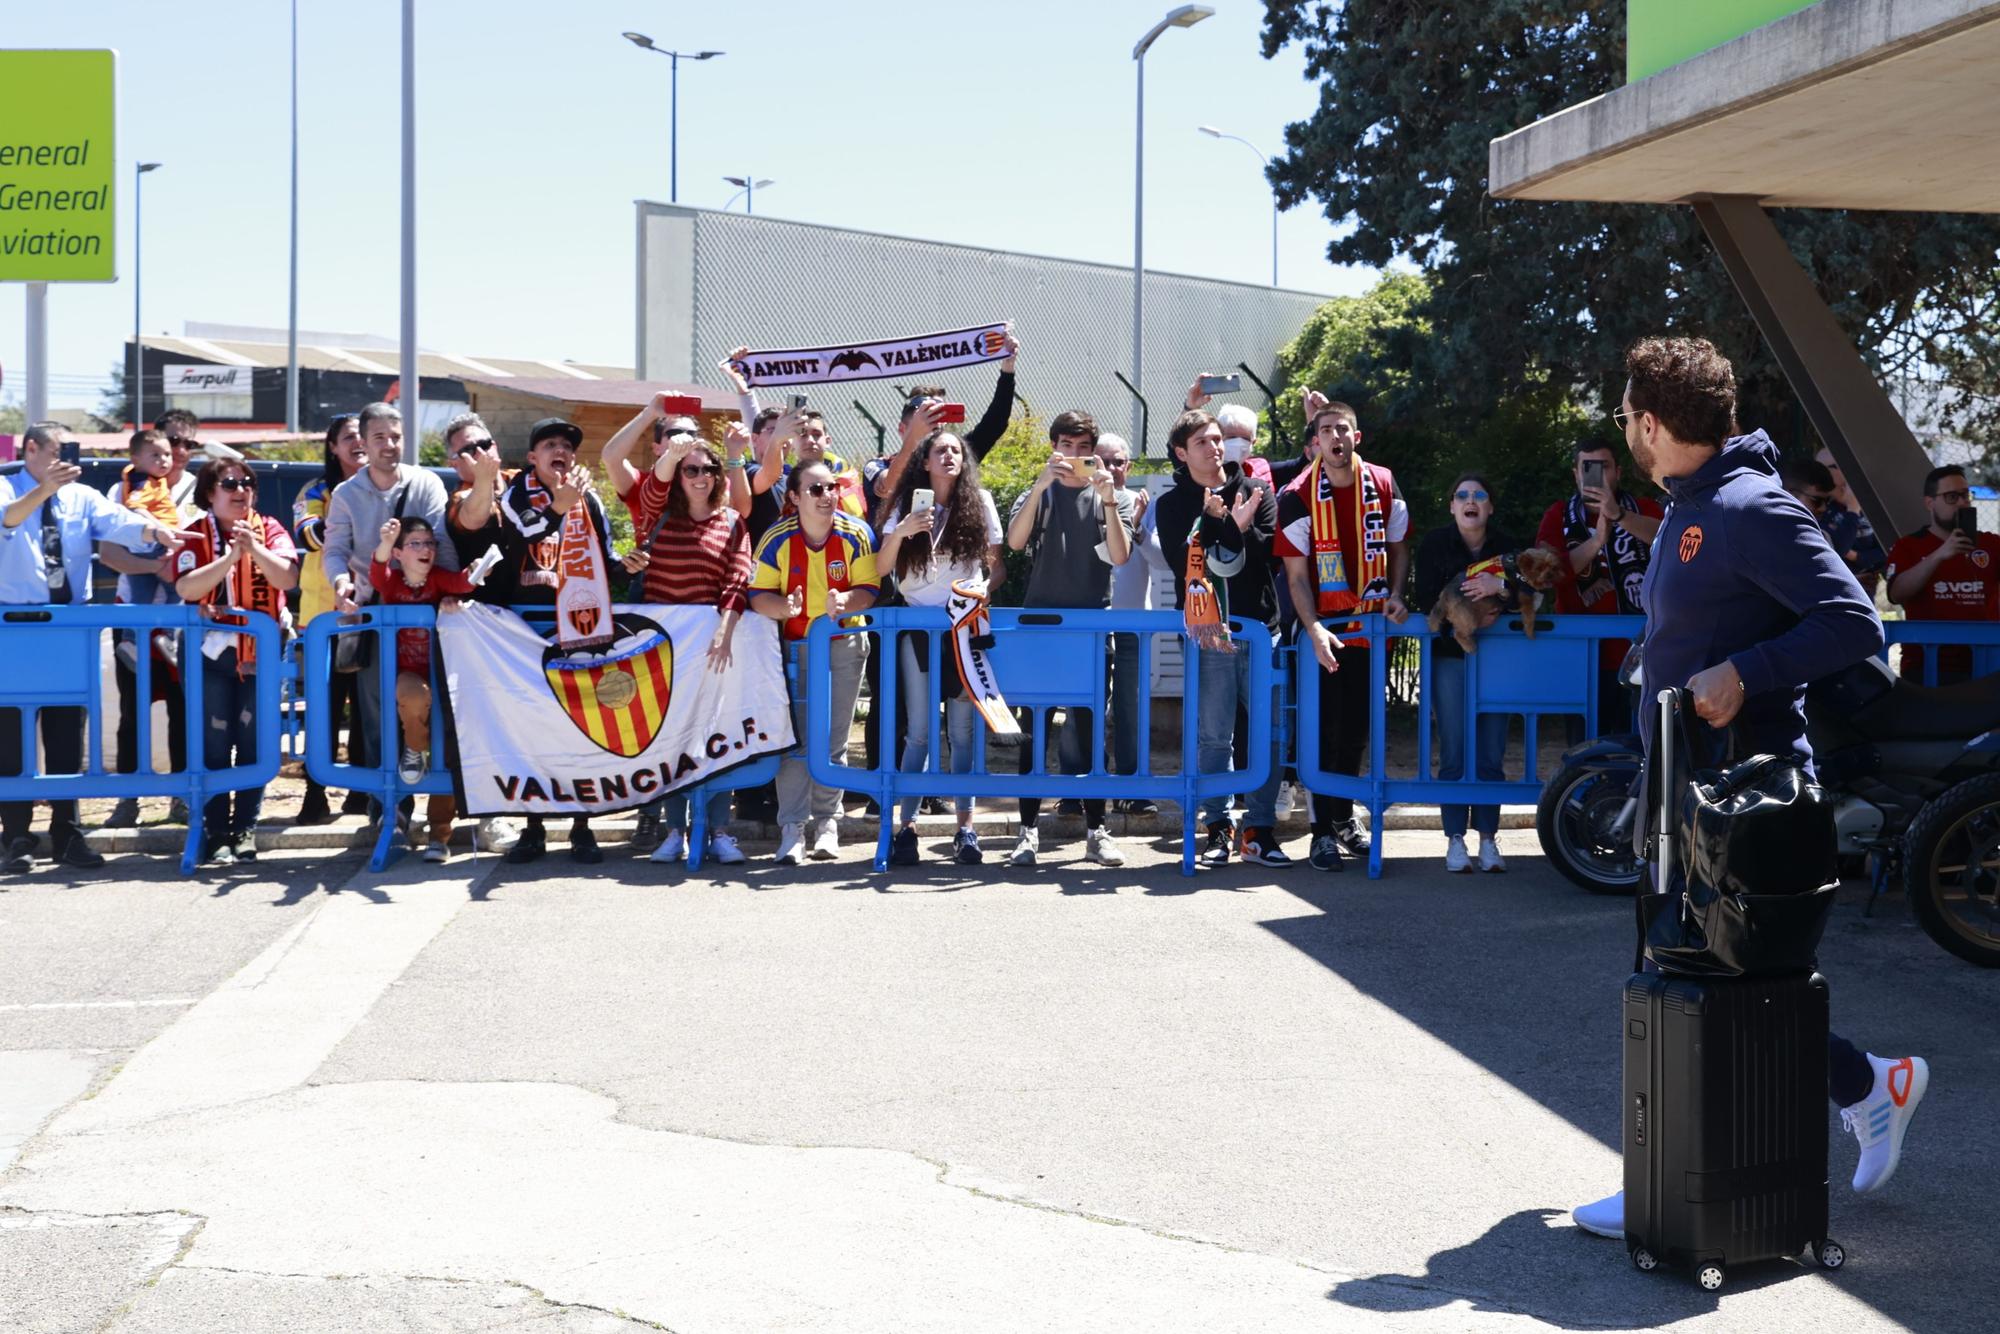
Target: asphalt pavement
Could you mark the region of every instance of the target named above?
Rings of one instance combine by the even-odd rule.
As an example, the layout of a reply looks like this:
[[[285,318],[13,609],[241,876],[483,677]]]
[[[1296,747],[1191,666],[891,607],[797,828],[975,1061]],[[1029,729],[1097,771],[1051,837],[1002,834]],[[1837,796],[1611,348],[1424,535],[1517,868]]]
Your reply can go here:
[[[1822,954],[1838,1027],[1881,1055],[1923,1054],[1934,1074],[1896,1181],[1865,1199],[1846,1188],[1856,1149],[1834,1122],[1832,1228],[1852,1257],[1838,1275],[1791,1263],[1739,1268],[1719,1295],[1675,1274],[1634,1272],[1620,1245],[1579,1234],[1565,1212],[1618,1184],[1619,992],[1631,955],[1631,903],[1582,895],[1546,867],[1529,831],[1503,831],[1508,875],[1446,875],[1436,832],[1390,832],[1385,878],[1239,867],[1182,878],[1172,842],[1127,842],[1131,866],[1097,868],[1056,828],[1034,870],[927,864],[878,877],[855,845],[837,863],[682,870],[613,855],[603,866],[401,863],[378,877],[356,855],[298,851],[187,880],[161,857],[125,856],[71,881],[47,871],[0,884],[0,1331],[674,1330],[1291,1330],[1990,1329],[1998,977],[1945,956],[1890,898],[1868,917],[1860,885],[1843,895]]]

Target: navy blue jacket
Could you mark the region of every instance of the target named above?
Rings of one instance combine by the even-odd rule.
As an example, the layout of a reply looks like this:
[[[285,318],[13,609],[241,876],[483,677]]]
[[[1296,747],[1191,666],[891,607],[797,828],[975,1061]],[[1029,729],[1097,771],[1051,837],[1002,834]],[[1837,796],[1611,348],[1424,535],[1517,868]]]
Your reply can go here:
[[[1729,660],[1742,678],[1746,700],[1731,727],[1737,758],[1766,753],[1791,756],[1810,768],[1803,704],[1806,684],[1879,652],[1884,634],[1874,606],[1827,540],[1816,518],[1779,484],[1777,449],[1761,430],[1732,440],[1693,475],[1666,481],[1671,504],[1657,535],[1642,592],[1647,617],[1642,664],[1647,697],[1641,727],[1650,753],[1658,709],[1652,698],[1659,688],[1682,685],[1701,671]]]

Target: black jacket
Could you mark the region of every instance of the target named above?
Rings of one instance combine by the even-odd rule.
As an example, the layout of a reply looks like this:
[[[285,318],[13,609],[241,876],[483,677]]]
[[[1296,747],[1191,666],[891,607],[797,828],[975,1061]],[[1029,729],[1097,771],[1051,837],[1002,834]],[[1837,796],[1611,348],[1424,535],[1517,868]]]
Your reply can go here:
[[[1519,552],[1520,546],[1493,526],[1489,526],[1485,543],[1478,551],[1470,551],[1455,523],[1448,523],[1425,534],[1419,546],[1414,565],[1414,610],[1428,614],[1447,586],[1462,581],[1468,568],[1476,562]],[[1464,655],[1448,632],[1440,635],[1433,647],[1433,655],[1456,658]]]
[[[1181,467],[1175,472],[1175,486],[1156,500],[1156,528],[1162,552],[1173,575],[1177,608],[1184,605],[1187,550],[1191,534],[1200,537],[1212,585],[1215,589],[1224,615],[1276,627],[1277,607],[1272,578],[1272,545],[1277,523],[1276,497],[1267,484],[1246,474],[1239,463],[1224,463],[1220,493],[1225,507],[1232,508],[1248,488],[1260,497],[1250,528],[1242,531],[1228,514],[1218,519],[1203,513],[1207,491]]]

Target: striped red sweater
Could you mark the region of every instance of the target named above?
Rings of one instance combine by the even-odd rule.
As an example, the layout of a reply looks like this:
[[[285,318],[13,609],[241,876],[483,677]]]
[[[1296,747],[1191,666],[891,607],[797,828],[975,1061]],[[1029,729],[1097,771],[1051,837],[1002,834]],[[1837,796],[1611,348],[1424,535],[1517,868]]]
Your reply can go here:
[[[685,516],[668,517],[651,546],[651,560],[643,575],[643,601],[667,605],[712,605],[723,611],[742,611],[746,608],[751,556],[748,528],[734,510],[723,504],[707,520],[696,522]],[[643,543],[664,509],[670,488],[648,471],[623,499],[631,514],[636,538]]]

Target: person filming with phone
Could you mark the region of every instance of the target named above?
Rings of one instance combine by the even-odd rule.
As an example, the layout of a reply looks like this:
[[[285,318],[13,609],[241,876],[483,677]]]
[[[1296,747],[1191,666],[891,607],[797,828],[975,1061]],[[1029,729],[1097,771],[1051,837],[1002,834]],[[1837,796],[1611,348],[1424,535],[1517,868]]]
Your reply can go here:
[[[1911,621],[1992,621],[2000,618],[2000,536],[1979,532],[1977,514],[1963,470],[1941,465],[1925,475],[1924,495],[1930,521],[1926,526],[1895,541],[1886,567],[1889,599],[1901,605]],[[1972,651],[1967,645],[1941,645],[1938,649],[1937,685],[1966,680],[1973,676]],[[1903,645],[1900,650],[1900,671],[1922,683],[1927,651],[1922,645]]]
[[[1559,568],[1554,611],[1559,614],[1643,614],[1641,591],[1647,572],[1651,545],[1664,513],[1654,500],[1635,496],[1621,487],[1621,470],[1611,442],[1595,436],[1578,440],[1573,447],[1575,493],[1547,508],[1537,531],[1536,542],[1568,554],[1568,561]],[[1600,647],[1597,730],[1600,736],[1625,730],[1630,724],[1627,696],[1617,680],[1618,668],[1630,646],[1627,640],[1606,640]],[[1582,740],[1580,722],[1572,743]]]

